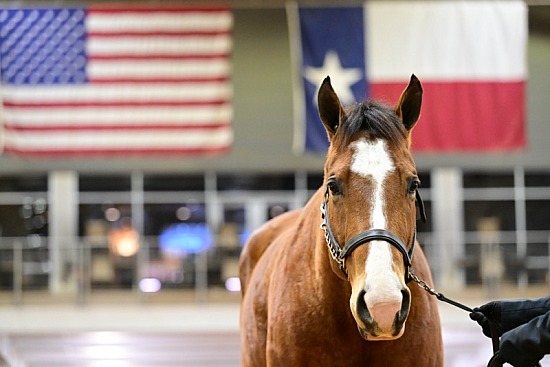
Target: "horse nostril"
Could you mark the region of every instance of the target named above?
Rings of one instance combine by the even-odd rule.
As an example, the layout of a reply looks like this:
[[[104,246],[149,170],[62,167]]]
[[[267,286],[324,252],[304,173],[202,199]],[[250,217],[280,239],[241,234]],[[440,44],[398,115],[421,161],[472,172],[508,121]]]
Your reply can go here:
[[[402,296],[402,300],[401,309],[396,319],[398,325],[402,325],[405,322],[409,312],[411,299],[410,292],[408,288],[405,288],[401,290]]]
[[[365,296],[366,292],[363,290],[361,290],[358,295],[356,306],[356,309],[358,317],[367,325],[372,323],[373,321],[372,317],[369,311],[365,301]]]

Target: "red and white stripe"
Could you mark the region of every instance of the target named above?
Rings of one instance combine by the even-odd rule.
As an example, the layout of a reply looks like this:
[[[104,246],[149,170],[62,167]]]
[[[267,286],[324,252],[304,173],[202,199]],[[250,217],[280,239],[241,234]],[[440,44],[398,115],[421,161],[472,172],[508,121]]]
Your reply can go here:
[[[418,76],[424,86],[424,95],[421,119],[413,135],[413,148],[417,151],[469,151],[522,149],[525,145],[525,85],[527,76],[526,53],[527,31],[527,8],[523,1],[413,1],[369,2],[366,6],[367,72],[372,97],[395,102],[413,73]]]

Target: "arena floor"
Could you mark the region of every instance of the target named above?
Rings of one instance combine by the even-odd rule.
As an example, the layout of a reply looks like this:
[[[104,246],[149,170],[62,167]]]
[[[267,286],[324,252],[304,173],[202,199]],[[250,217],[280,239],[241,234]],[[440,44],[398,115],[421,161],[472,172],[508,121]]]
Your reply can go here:
[[[142,304],[118,302],[103,303],[84,306],[47,304],[31,304],[16,307],[12,305],[0,305],[0,367],[96,367],[100,366],[123,367],[161,366],[165,367],[188,366],[200,367],[219,366],[236,367],[240,365],[238,328],[239,310],[238,302],[225,303],[219,302],[205,304],[187,303],[148,303]],[[442,320],[446,367],[485,367],[491,355],[491,341],[481,333],[481,329],[470,319],[465,311],[440,303],[440,315]],[[472,307],[485,302],[477,297],[467,297],[463,294],[459,299]],[[550,357],[542,361],[542,366],[550,366]],[[543,289],[540,293],[528,294],[531,298],[547,291]]]
[[[221,366],[236,367],[240,366],[239,347],[239,338],[237,332],[205,333],[152,333],[130,332],[74,332],[72,333],[61,333],[17,334],[3,340],[4,348],[8,347],[10,356],[7,366],[30,367],[95,367],[99,366],[120,367],[162,366],[167,367],[196,366],[207,367]],[[444,334],[446,353],[446,366],[452,367],[465,366],[486,366],[490,349],[490,340],[481,340],[475,330],[447,330]]]

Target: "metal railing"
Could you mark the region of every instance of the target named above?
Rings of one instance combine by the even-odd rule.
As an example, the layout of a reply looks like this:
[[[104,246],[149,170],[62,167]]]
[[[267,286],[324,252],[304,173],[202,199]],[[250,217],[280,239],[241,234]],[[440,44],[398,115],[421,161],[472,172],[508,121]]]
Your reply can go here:
[[[46,237],[27,236],[29,237],[0,237],[0,294],[12,296],[0,297],[0,303],[12,302],[17,305],[23,304],[29,294],[34,293],[75,302],[82,305],[89,303],[91,295],[95,292],[118,290],[130,293],[137,302],[143,302],[153,295],[165,292],[182,291],[193,294],[188,299],[198,302],[207,302],[209,292],[214,289],[222,294],[227,293],[228,299],[236,299],[230,292],[239,290],[232,286],[227,289],[225,282],[229,279],[237,276],[237,265],[241,247],[229,248],[222,246],[214,246],[202,252],[192,253],[166,254],[159,248],[157,237],[147,237],[140,239],[136,251],[128,256],[121,256],[108,245],[107,241],[93,241],[81,238],[65,239],[56,243],[53,239]],[[59,243],[72,244],[59,247]]]
[[[145,302],[161,294],[186,293],[185,301],[207,302],[213,289],[219,293],[217,299],[238,300],[238,284],[234,281],[238,274],[238,262],[241,246],[215,245],[203,252],[184,254],[165,253],[159,246],[158,237],[150,236],[141,238],[135,252],[128,256],[116,254],[105,239],[73,238],[55,239],[44,236],[33,235],[24,237],[0,237],[0,304],[12,303],[18,305],[27,303],[33,294],[56,298],[82,305],[90,303],[94,295],[103,292],[124,291],[132,302]],[[528,252],[522,256],[517,251],[515,231],[498,232],[498,248],[503,251],[506,271],[501,280],[519,287],[536,283],[550,283],[550,231],[530,231],[526,233]],[[479,232],[464,232],[465,252],[462,258],[456,258],[453,262],[458,270],[467,273],[466,285],[481,285],[481,246]],[[439,271],[437,257],[449,255],[439,253],[432,233],[424,232],[418,237],[432,266],[432,272],[437,283]]]

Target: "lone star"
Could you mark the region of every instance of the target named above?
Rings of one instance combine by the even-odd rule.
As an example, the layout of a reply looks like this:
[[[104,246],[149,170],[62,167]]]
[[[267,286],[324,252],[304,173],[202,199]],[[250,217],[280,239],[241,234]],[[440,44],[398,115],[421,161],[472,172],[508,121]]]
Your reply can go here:
[[[319,68],[307,66],[304,71],[304,76],[306,80],[319,88],[322,82],[326,76],[330,76],[332,85],[335,91],[339,96],[343,104],[346,105],[352,104],[355,100],[351,86],[362,79],[362,70],[359,68],[343,68],[337,53],[331,49],[325,55],[323,65]],[[316,97],[318,91],[316,91],[314,99],[314,103],[317,103]]]

